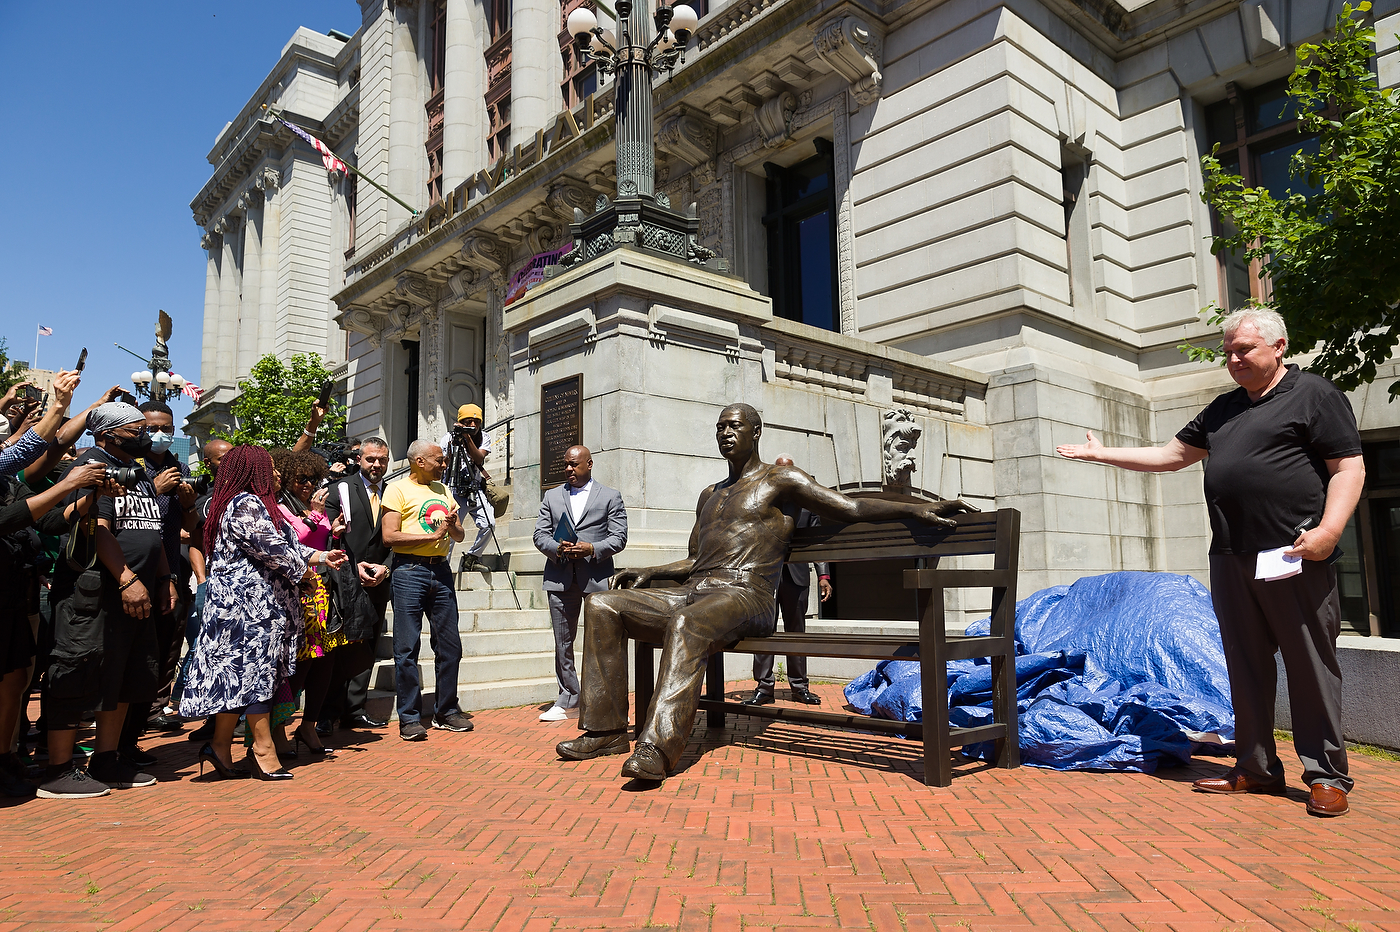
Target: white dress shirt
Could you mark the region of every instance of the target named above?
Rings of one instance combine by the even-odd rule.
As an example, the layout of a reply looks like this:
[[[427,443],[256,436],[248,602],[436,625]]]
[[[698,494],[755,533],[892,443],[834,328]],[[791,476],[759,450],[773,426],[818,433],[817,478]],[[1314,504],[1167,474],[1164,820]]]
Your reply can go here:
[[[575,527],[584,511],[593,486],[592,478],[582,488],[576,488],[571,483],[567,483],[568,501],[570,511]]]

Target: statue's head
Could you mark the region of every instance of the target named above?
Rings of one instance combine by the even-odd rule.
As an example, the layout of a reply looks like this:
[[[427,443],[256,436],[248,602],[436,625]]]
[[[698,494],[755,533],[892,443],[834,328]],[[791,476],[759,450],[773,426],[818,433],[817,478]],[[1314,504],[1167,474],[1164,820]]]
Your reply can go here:
[[[882,421],[882,439],[884,458],[884,477],[887,485],[896,486],[910,485],[916,465],[912,452],[922,432],[912,413],[906,409],[898,408],[884,413]]]
[[[745,461],[756,452],[762,431],[762,420],[756,409],[747,404],[737,403],[728,406],[720,413],[716,427],[716,438],[720,453],[728,460],[739,462]]]

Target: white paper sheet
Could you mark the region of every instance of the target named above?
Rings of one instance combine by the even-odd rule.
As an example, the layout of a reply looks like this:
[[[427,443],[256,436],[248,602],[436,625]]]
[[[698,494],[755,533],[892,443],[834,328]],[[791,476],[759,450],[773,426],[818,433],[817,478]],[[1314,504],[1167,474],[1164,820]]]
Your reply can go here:
[[[1282,547],[1277,549],[1260,552],[1257,558],[1255,579],[1269,581],[1276,581],[1302,573],[1302,557],[1296,555],[1290,556],[1285,553],[1291,547]]]

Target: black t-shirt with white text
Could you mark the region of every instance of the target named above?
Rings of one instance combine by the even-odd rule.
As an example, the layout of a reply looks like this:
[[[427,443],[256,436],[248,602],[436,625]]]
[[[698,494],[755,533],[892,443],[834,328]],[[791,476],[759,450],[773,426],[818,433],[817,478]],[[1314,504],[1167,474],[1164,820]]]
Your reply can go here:
[[[96,501],[96,515],[98,519],[107,519],[122,550],[127,566],[139,576],[148,589],[156,576],[161,575],[159,559],[163,551],[163,519],[154,486],[148,477],[143,477],[134,488],[117,497],[99,496]],[[109,455],[96,446],[79,454],[72,467],[94,460],[110,466],[131,466]],[[69,496],[68,502],[75,501],[79,495],[88,494],[86,489]]]
[[[1249,554],[1293,544],[1302,521],[1318,527],[1324,510],[1329,476],[1325,461],[1362,453],[1356,420],[1347,397],[1328,380],[1289,364],[1280,384],[1254,403],[1242,387],[1216,397],[1196,418],[1176,434],[1178,441],[1209,452],[1205,465],[1204,487],[1213,535],[1210,554]]]

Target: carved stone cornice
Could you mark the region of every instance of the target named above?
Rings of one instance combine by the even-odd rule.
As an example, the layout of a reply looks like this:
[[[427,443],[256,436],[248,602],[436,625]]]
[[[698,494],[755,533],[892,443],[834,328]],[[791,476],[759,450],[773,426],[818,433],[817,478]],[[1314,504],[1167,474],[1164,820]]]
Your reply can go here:
[[[245,213],[251,210],[259,209],[263,205],[264,195],[262,191],[255,188],[243,192],[237,199],[235,206],[238,211]]]
[[[763,102],[754,112],[754,118],[765,147],[770,148],[779,148],[791,142],[793,126],[793,117],[798,109],[796,96],[788,91],[781,91],[775,96]]]
[[[381,340],[385,342],[392,342],[408,338],[416,328],[418,321],[413,308],[406,304],[400,304],[389,311],[384,321],[381,331]]]
[[[266,193],[270,193],[280,187],[281,182],[280,173],[276,170],[272,168],[264,168],[261,172],[257,173],[254,178],[254,185],[257,190]]]
[[[691,166],[695,181],[698,186],[710,185],[716,178],[716,163],[715,158],[720,132],[715,124],[689,108],[682,108],[680,112],[664,120],[657,134],[657,143],[661,149]]]
[[[397,278],[394,293],[403,301],[420,308],[425,307],[435,302],[436,298],[436,290],[423,274],[412,272],[403,272]]]
[[[883,36],[865,20],[854,15],[842,14],[827,20],[816,27],[813,42],[818,57],[848,81],[851,95],[859,105],[871,104],[881,96],[883,79],[880,71],[883,53]]]
[[[205,232],[200,239],[200,247],[206,251],[215,251],[220,249],[222,245],[222,234],[215,232]]]
[[[463,238],[460,254],[462,261],[471,267],[490,273],[497,272],[509,262],[510,257],[509,250],[496,238],[483,233],[469,233]]]

